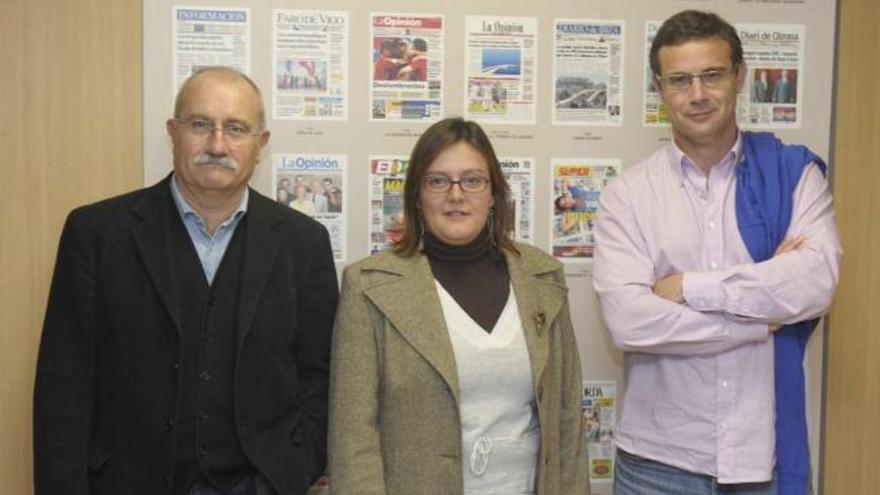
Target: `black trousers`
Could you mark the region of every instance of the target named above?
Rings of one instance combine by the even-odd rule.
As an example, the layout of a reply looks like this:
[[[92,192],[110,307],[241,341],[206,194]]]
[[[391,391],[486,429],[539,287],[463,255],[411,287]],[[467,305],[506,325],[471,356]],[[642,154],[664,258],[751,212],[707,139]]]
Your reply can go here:
[[[189,488],[186,492],[187,495],[277,495],[277,493],[266,478],[260,474],[245,478],[229,491],[225,492],[218,489],[203,477],[199,477]]]

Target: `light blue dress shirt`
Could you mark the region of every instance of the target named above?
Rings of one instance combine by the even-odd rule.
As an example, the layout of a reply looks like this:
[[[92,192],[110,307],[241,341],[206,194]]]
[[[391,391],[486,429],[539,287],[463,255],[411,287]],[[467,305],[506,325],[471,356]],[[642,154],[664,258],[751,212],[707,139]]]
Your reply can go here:
[[[208,232],[204,220],[187,202],[180,192],[176,180],[176,176],[172,176],[170,183],[173,198],[184,224],[202,265],[208,284],[211,285],[215,276],[220,263],[238,224],[246,212],[249,195],[249,191],[246,187],[240,204],[233,214],[220,225],[212,237]]]

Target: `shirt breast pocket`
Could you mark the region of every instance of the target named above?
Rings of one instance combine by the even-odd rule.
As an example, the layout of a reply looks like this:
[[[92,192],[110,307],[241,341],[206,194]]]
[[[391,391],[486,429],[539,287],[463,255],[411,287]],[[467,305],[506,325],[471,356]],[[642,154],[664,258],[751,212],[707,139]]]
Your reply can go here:
[[[648,220],[642,224],[652,233],[645,239],[649,256],[655,268],[655,275],[659,278],[678,272],[692,271],[700,269],[702,235],[696,218],[691,214],[684,214],[678,209],[658,208],[645,216]]]

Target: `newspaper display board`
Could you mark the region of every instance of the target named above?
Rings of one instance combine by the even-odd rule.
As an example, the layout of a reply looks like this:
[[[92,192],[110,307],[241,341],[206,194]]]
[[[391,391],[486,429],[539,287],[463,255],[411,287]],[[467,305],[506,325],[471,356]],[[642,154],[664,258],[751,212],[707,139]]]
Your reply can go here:
[[[275,153],[273,157],[273,166],[272,187],[276,201],[308,215],[317,220],[328,230],[335,262],[347,262],[346,251],[347,228],[346,223],[347,200],[345,202],[347,155],[314,154],[291,154]]]
[[[549,4],[487,0],[480,4],[459,0],[423,6],[428,13],[390,14],[389,20],[436,19],[436,27],[374,23],[376,12],[411,12],[418,8],[387,0],[368,3],[344,0],[323,6],[302,7],[275,0],[245,0],[217,8],[215,0],[153,0],[143,3],[143,159],[145,184],[153,184],[169,173],[173,159],[164,122],[172,115],[177,86],[196,68],[215,64],[235,66],[247,73],[263,91],[271,137],[265,162],[277,151],[323,154],[345,154],[353,165],[344,178],[346,248],[345,264],[387,247],[385,226],[393,236],[392,211],[400,198],[396,190],[404,174],[389,175],[391,162],[385,163],[388,188],[367,165],[372,158],[396,156],[401,170],[420,133],[435,119],[462,114],[480,121],[500,157],[529,157],[533,162],[531,238],[534,244],[566,256],[565,272],[584,376],[591,380],[612,379],[623,389],[622,356],[605,337],[592,285],[591,234],[588,220],[578,238],[559,236],[560,215],[555,212],[554,157],[615,157],[622,166],[631,166],[669,142],[668,113],[651,87],[652,74],[648,67],[648,48],[662,20],[696,2],[734,24],[739,32],[770,32],[770,40],[743,36],[749,71],[737,108],[741,127],[775,130],[785,142],[805,144],[825,159],[829,157],[832,108],[832,82],[836,1],[812,0],[801,2],[751,0],[690,2],[639,0],[616,2],[560,0]],[[348,13],[348,46],[344,105],[347,120],[292,116],[311,112],[297,109],[298,103],[276,101],[274,94],[281,49],[276,55],[275,10],[310,8]],[[535,40],[545,50],[533,60],[533,124],[512,126],[504,115],[468,113],[468,66],[464,60],[471,49],[467,16],[485,17],[494,12],[492,19],[527,18],[536,19]],[[554,104],[564,39],[556,40],[558,19],[587,21],[593,17],[622,24],[620,125],[589,113],[565,115]],[[374,81],[378,38],[403,38],[409,48],[416,37],[426,41],[428,70],[423,85],[413,88],[396,78]],[[809,343],[807,358],[812,447],[820,444],[823,333],[815,332]],[[250,183],[260,193],[275,197],[273,167],[259,166]],[[794,88],[772,102],[773,80],[782,78],[782,69]],[[766,72],[767,96],[753,96],[763,68]],[[475,90],[475,100],[492,109],[492,94]],[[593,495],[606,495],[607,486],[594,484]],[[523,221],[518,221],[517,239],[525,240]],[[322,47],[310,52],[335,53],[336,48]],[[564,125],[569,116],[584,125]],[[494,110],[499,111],[503,95],[498,93]],[[520,199],[515,208],[518,216],[525,206]],[[810,459],[821,458],[814,448]],[[509,175],[515,193],[516,181]]]
[[[646,126],[668,127],[669,123],[669,115],[668,110],[662,101],[659,93],[654,85],[654,75],[650,65],[650,48],[662,21],[646,21],[645,26],[645,51],[644,62],[643,109],[642,123]]]
[[[553,125],[614,125],[622,125],[623,87],[621,78],[624,65],[624,21],[597,20],[555,19],[554,24],[553,72],[554,94]]]
[[[590,479],[592,483],[611,483],[613,479],[615,447],[613,441],[616,422],[616,383],[612,381],[583,381],[582,408],[582,419],[587,440],[587,452],[590,468]]]
[[[797,129],[801,127],[802,119],[803,88],[805,79],[804,66],[805,25],[767,24],[735,24],[743,45],[744,57],[748,71],[743,89],[738,97],[737,117],[739,125],[752,128],[769,129]]]
[[[616,177],[621,172],[621,160],[617,159],[556,158],[552,160],[553,177],[551,250],[553,255],[566,262],[583,262],[592,260],[594,247],[594,229],[597,216],[599,197],[608,181]]]
[[[385,250],[401,239],[406,228],[404,212],[404,184],[410,158],[401,154],[396,156],[373,156],[369,157],[370,185],[370,202],[368,211],[369,235],[369,250],[371,255]]]
[[[348,11],[296,10],[274,9],[273,14],[273,54],[274,84],[272,88],[272,113],[274,119],[331,120],[347,120],[348,96],[348,58],[349,24]]]
[[[482,123],[531,124],[536,123],[537,59],[537,18],[531,17],[524,18],[504,17],[466,16],[465,21],[465,117]]]
[[[173,40],[172,44],[173,84],[175,92],[190,75],[205,67],[216,66],[231,66],[246,74],[250,74],[250,8],[217,8],[186,6],[176,6],[172,9],[173,19]]]
[[[438,121],[444,115],[443,98],[444,17],[440,15],[385,13],[371,13],[370,58],[372,62],[370,73],[370,108],[372,121]]]
[[[534,244],[534,206],[535,162],[534,158],[514,157],[499,157],[500,165],[511,191],[510,206],[513,213],[512,238],[519,242]]]

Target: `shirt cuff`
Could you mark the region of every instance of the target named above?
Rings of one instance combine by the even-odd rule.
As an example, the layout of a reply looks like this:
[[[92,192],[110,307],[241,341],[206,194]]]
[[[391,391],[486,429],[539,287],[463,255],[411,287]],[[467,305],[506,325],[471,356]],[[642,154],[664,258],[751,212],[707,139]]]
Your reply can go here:
[[[721,271],[710,271],[706,272],[687,272],[683,274],[682,285],[682,295],[687,305],[694,310],[702,312],[709,312],[713,311],[722,312],[725,310],[726,302],[726,297],[721,284],[725,277],[725,272]]]

